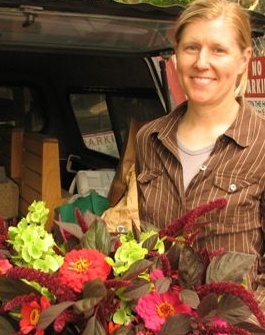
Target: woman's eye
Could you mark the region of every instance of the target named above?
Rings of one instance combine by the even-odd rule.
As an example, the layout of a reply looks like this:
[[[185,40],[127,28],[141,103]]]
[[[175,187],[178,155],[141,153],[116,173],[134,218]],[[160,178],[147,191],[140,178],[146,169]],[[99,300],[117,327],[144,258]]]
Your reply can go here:
[[[213,49],[214,53],[219,54],[223,54],[227,51],[223,48],[220,48],[218,47]]]
[[[190,45],[186,46],[186,51],[191,52],[195,52],[199,50],[199,47],[195,45]]]

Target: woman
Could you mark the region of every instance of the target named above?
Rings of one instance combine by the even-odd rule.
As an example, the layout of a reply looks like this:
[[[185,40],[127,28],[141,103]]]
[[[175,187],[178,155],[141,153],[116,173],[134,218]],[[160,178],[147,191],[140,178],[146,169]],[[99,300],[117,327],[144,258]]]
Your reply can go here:
[[[215,199],[226,198],[227,206],[220,211],[212,212],[200,218],[197,222],[207,222],[196,243],[198,247],[204,246],[210,250],[221,249],[257,254],[257,262],[249,277],[252,289],[256,290],[259,301],[265,305],[265,299],[260,277],[258,273],[258,258],[264,253],[265,195],[265,120],[247,104],[243,97],[246,84],[248,63],[251,56],[251,31],[248,14],[238,4],[222,0],[195,0],[182,14],[177,22],[175,32],[177,71],[180,84],[188,99],[173,112],[142,127],[137,136],[136,170],[138,186],[140,218],[162,228],[191,209]]]

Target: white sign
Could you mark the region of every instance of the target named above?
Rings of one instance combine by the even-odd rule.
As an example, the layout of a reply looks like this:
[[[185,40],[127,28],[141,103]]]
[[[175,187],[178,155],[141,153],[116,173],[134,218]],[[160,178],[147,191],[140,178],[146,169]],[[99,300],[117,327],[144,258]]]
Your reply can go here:
[[[84,134],[82,135],[86,146],[90,149],[100,152],[119,158],[119,154],[117,145],[113,131],[106,131],[108,132],[103,132],[91,134]]]

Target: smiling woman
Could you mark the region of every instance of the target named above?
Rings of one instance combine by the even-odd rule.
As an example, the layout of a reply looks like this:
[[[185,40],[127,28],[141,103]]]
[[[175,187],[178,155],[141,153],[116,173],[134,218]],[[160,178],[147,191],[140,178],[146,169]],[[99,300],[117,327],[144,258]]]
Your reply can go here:
[[[198,248],[233,250],[256,255],[256,262],[249,273],[248,284],[256,293],[263,307],[265,303],[265,288],[259,278],[258,262],[264,252],[265,246],[263,231],[265,222],[264,211],[265,185],[264,156],[265,144],[264,139],[265,119],[252,108],[244,98],[248,66],[251,55],[251,32],[248,12],[236,3],[225,0],[195,0],[181,15],[176,24],[175,32],[177,75],[187,100],[170,114],[143,126],[137,134],[137,149],[136,170],[139,194],[140,219],[153,223],[160,228],[169,225],[173,220],[184,212],[199,204],[223,197],[228,201],[227,207],[214,216],[206,215],[200,223],[207,222],[207,226],[203,228],[195,243]]]

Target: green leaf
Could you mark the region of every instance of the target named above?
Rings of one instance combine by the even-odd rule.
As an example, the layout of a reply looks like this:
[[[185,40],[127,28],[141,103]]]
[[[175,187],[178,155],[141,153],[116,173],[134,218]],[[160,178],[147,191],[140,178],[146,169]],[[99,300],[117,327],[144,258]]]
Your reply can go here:
[[[191,316],[182,314],[178,314],[171,317],[167,319],[160,332],[159,335],[184,335],[189,333],[192,329],[190,325],[190,320]]]
[[[82,241],[81,239],[81,244],[83,248],[94,249],[96,249],[100,251],[106,255],[109,255],[111,248],[111,238],[110,234],[107,229],[106,225],[102,222],[98,220],[95,220],[90,226],[88,230],[83,236]]]
[[[132,264],[128,271],[123,274],[122,279],[126,280],[133,279],[137,277],[144,272],[153,265],[153,263],[147,260],[143,259],[141,260],[139,260]]]
[[[14,335],[12,334],[16,333],[15,329],[12,324],[12,321],[9,321],[7,317],[0,316],[0,335]]]
[[[226,295],[221,298],[221,299],[218,306],[217,313],[221,318],[232,324],[236,324],[240,322],[242,322],[246,320],[250,317],[251,313],[250,309],[246,305],[241,299],[232,295]]]
[[[180,254],[179,267],[178,269],[179,273],[179,279],[182,287],[191,288],[195,285],[199,283],[200,283],[201,277],[204,269],[204,265],[202,260],[199,256],[194,249],[188,246],[184,246],[181,250]]]
[[[207,269],[206,276],[206,283],[217,281],[231,281],[239,283],[243,282],[243,276],[248,272],[250,268],[253,264],[257,256],[249,254],[236,252],[227,252],[223,254],[218,256],[217,256],[212,260]]]
[[[172,282],[172,278],[166,277],[162,277],[164,278],[160,278],[155,281],[155,286],[156,290],[160,293],[164,293],[167,292]]]
[[[59,315],[66,309],[74,304],[76,302],[71,301],[68,301],[53,305],[41,312],[39,321],[37,329],[46,329],[56,318]]]
[[[182,289],[179,293],[180,300],[185,303],[187,304],[194,309],[197,309],[198,305],[199,305],[200,301],[198,294],[195,291],[186,289]]]
[[[84,330],[81,334],[82,335],[107,335],[105,330],[104,329],[102,325],[97,319],[95,316],[92,316],[88,321]]]

